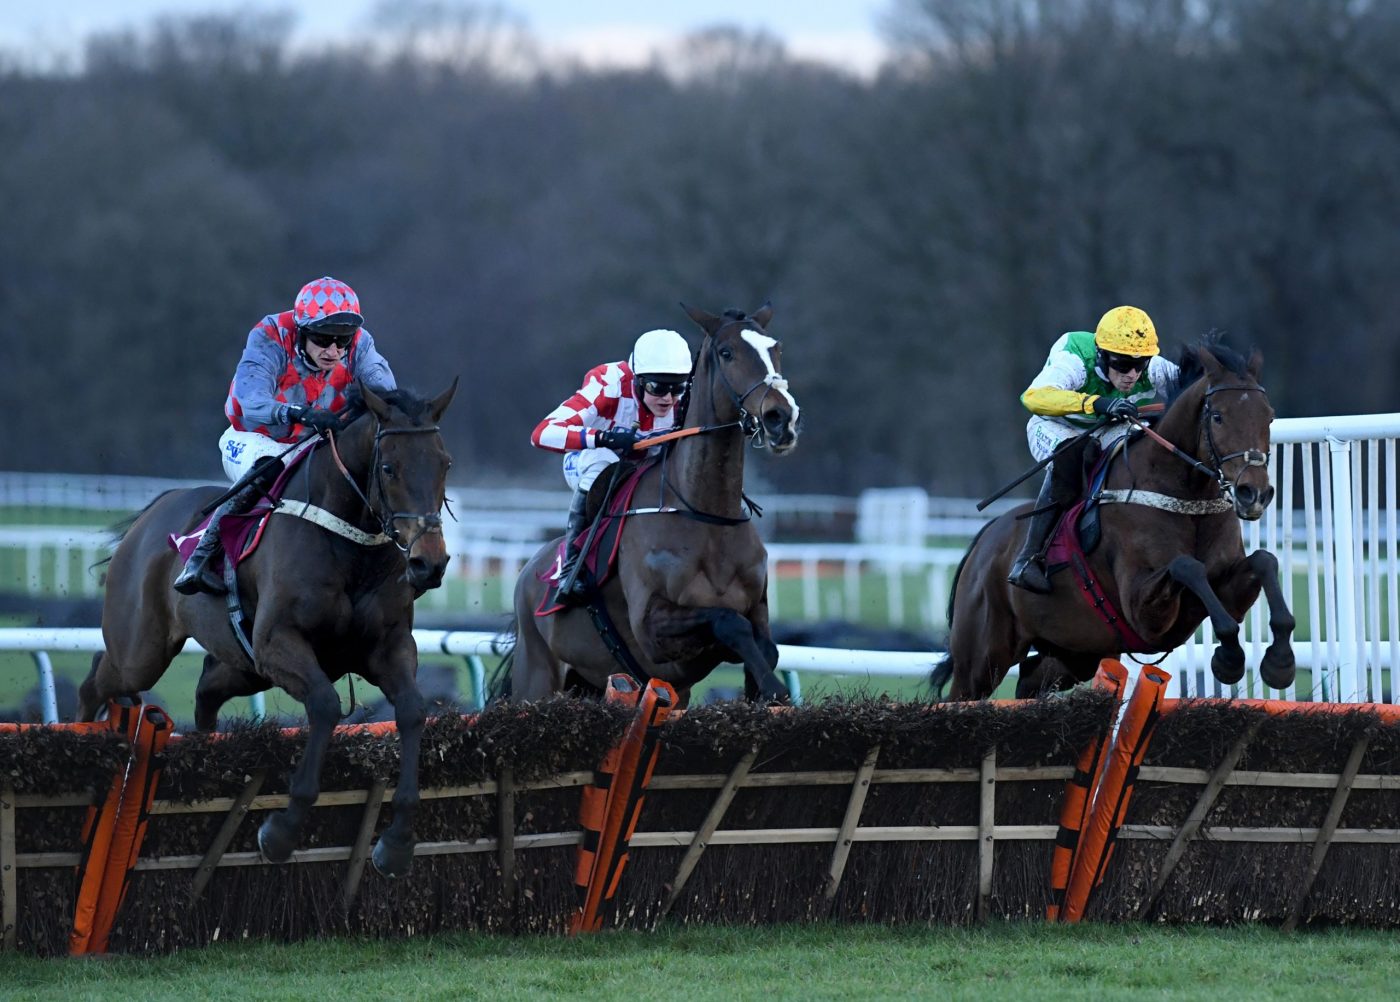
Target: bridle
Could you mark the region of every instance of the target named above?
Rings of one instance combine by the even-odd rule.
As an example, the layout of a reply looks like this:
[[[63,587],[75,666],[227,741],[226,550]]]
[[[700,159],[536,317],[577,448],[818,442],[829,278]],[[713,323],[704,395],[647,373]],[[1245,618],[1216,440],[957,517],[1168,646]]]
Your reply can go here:
[[[769,444],[768,432],[761,419],[761,411],[768,394],[774,391],[787,391],[788,381],[777,371],[768,372],[741,393],[735,390],[724,371],[718,353],[718,335],[728,327],[741,324],[768,338],[765,329],[750,317],[730,319],[717,329],[710,339],[711,365],[739,413],[738,420],[718,427],[739,426],[744,436],[750,439],[754,448],[761,448]],[[765,387],[756,410],[752,412],[744,406],[744,400],[761,387]]]
[[[419,513],[377,509],[349,472],[338,453],[333,432],[327,435],[337,467],[365,506],[371,517],[379,523],[382,533],[406,556],[421,537],[432,532],[441,533],[443,523],[440,513]],[[381,502],[387,501],[381,457],[381,441],[385,436],[399,434],[416,434],[439,433],[439,425],[405,428],[386,428],[376,415],[376,426],[371,463],[374,474],[370,486]],[[414,520],[418,529],[407,542],[403,541],[396,524],[400,520]]]
[[[1267,467],[1268,455],[1257,450],[1249,449],[1241,450],[1221,456],[1214,440],[1212,429],[1213,417],[1221,413],[1212,408],[1210,399],[1215,393],[1229,391],[1246,392],[1256,390],[1267,398],[1267,393],[1262,387],[1238,384],[1214,387],[1204,393],[1201,419],[1205,427],[1207,443],[1214,468],[1213,474],[1223,494],[1234,503],[1236,490],[1240,479],[1251,467]],[[1242,461],[1238,471],[1233,479],[1226,478],[1224,464],[1236,458]]]
[[[1156,442],[1216,483],[1222,495],[1234,505],[1236,489],[1245,472],[1252,467],[1267,467],[1268,454],[1252,449],[1239,450],[1222,456],[1214,440],[1212,429],[1213,418],[1220,413],[1212,407],[1210,397],[1219,392],[1234,391],[1245,392],[1258,391],[1267,398],[1267,392],[1259,385],[1231,384],[1209,388],[1203,395],[1200,423],[1204,425],[1207,445],[1210,453],[1211,465],[1184,451],[1144,424],[1137,422],[1137,426]],[[1224,470],[1224,464],[1237,459],[1242,462],[1234,478],[1228,477]]]

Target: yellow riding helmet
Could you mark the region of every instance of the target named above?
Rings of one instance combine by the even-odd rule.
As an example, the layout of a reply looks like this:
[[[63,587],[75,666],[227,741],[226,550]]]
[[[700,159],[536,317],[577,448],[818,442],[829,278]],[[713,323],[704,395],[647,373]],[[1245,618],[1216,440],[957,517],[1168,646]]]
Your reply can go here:
[[[1105,313],[1098,323],[1095,333],[1095,343],[1098,348],[1115,354],[1137,357],[1157,356],[1160,351],[1154,324],[1148,315],[1141,309],[1127,305],[1116,307]]]

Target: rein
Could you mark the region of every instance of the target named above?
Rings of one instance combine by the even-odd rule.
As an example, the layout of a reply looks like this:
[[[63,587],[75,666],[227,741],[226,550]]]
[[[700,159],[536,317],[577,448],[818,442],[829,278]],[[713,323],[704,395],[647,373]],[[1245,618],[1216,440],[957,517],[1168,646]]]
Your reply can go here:
[[[442,516],[438,513],[424,513],[391,511],[379,513],[349,471],[339,454],[333,431],[328,430],[326,434],[336,466],[365,506],[371,517],[379,522],[383,535],[406,555],[419,538],[429,532],[442,532]],[[371,465],[375,471],[374,487],[381,499],[388,497],[383,485],[383,470],[379,461],[381,439],[387,435],[437,433],[441,429],[438,425],[409,428],[385,428],[376,416],[376,430]],[[417,522],[419,529],[406,543],[402,541],[395,522],[401,519],[411,519]]]
[[[766,337],[766,331],[752,318],[744,317],[728,320],[709,339],[712,372],[717,375],[739,414],[738,420],[682,429],[640,440],[634,444],[633,449],[644,449],[696,435],[737,427],[752,443],[754,448],[761,448],[769,444],[767,431],[757,413],[749,412],[743,402],[760,387],[766,387],[758,405],[760,410],[768,394],[774,390],[786,391],[788,381],[775,371],[767,373],[742,393],[737,392],[725,374],[718,355],[717,335],[728,327],[742,324]],[[717,515],[696,508],[678,489],[667,473],[670,449],[663,451],[660,480],[661,494],[656,512],[666,511],[662,504],[665,491],[668,487],[683,507],[670,511],[702,523],[729,526],[739,525],[749,521],[756,515],[761,517],[762,509],[741,491],[741,503],[749,512],[740,517]]]
[[[1205,427],[1207,443],[1214,466],[1210,466],[1173,444],[1151,428],[1132,418],[1129,422],[1142,431],[1152,440],[1218,484],[1222,496],[1234,504],[1235,491],[1240,479],[1250,467],[1267,467],[1268,457],[1265,453],[1251,449],[1241,450],[1221,456],[1215,443],[1212,430],[1210,397],[1218,392],[1231,391],[1246,392],[1256,390],[1267,395],[1266,391],[1256,385],[1231,384],[1211,388],[1204,393],[1200,423]],[[1224,464],[1235,459],[1242,459],[1242,465],[1233,479],[1227,477],[1224,471]]]

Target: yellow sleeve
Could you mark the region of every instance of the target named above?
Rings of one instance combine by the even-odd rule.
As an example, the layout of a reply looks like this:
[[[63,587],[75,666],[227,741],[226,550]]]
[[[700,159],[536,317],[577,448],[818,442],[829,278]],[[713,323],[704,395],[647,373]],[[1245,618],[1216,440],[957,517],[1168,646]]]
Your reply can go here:
[[[1093,403],[1098,396],[1049,386],[1031,386],[1021,396],[1022,404],[1034,414],[1045,416],[1062,416],[1074,414],[1093,414]]]

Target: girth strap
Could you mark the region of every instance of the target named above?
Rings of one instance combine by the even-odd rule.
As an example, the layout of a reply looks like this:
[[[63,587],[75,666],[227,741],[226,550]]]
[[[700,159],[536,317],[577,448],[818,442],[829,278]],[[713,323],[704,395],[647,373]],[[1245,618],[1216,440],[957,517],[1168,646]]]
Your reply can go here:
[[[1232,511],[1234,506],[1230,500],[1224,497],[1206,500],[1193,500],[1183,499],[1155,492],[1135,489],[1102,490],[1096,499],[1101,503],[1128,503],[1141,505],[1179,514],[1192,515],[1220,514]]]
[[[289,502],[283,501],[272,512],[295,516],[317,525],[331,532],[364,546],[379,546],[393,541],[386,533],[370,534],[358,528],[336,515],[324,509],[306,502],[295,501]]]

